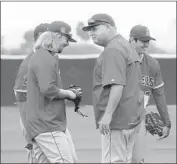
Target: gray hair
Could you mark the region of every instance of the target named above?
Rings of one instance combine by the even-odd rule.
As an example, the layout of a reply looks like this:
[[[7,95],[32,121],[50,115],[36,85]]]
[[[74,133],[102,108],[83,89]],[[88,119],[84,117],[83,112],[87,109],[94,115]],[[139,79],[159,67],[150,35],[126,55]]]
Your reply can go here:
[[[61,35],[62,34],[53,32],[47,31],[41,34],[40,35],[34,44],[33,49],[34,51],[42,47],[43,48],[52,52],[58,52],[54,49],[55,45],[54,47],[55,42],[54,40],[61,37]]]

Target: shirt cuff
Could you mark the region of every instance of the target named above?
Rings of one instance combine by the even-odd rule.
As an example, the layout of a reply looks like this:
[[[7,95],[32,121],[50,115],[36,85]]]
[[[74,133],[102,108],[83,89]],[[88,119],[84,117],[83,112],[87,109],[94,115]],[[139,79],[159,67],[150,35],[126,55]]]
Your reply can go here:
[[[163,82],[157,86],[156,86],[152,89],[156,89],[162,87],[164,84],[164,82]]]

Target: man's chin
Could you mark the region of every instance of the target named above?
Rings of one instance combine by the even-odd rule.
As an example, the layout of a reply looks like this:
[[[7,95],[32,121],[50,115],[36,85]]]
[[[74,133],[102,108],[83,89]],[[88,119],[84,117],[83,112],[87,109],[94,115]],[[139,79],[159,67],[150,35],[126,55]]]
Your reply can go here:
[[[99,46],[102,46],[99,41],[98,43],[98,40],[93,40],[94,43]]]
[[[96,44],[98,41],[96,38],[92,38],[93,42]]]
[[[142,50],[144,51],[141,51],[137,54],[146,54],[144,55],[148,54],[146,50]]]
[[[148,51],[144,51],[143,54],[147,55],[148,53]]]

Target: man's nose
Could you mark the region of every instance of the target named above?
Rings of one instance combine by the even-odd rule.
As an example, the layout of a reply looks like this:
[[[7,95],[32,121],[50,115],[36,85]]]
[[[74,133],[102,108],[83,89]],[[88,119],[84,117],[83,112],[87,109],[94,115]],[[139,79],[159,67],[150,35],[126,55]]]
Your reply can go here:
[[[147,47],[149,46],[149,41],[145,41],[147,42],[144,42],[144,46]]]
[[[94,33],[91,29],[90,34],[91,38],[94,34]]]
[[[66,42],[64,46],[66,47],[69,46],[69,42]]]

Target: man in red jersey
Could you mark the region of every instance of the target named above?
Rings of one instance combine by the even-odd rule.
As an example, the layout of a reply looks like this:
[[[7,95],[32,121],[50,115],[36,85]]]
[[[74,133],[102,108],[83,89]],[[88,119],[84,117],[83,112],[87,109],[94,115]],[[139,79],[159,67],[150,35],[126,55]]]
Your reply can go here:
[[[58,60],[56,57],[56,53],[61,53],[69,44],[69,42],[77,42],[72,38],[71,31],[71,27],[66,23],[62,21],[55,21],[50,24],[49,30],[41,34],[38,38],[34,45],[35,52],[32,56],[28,66],[27,85],[27,94],[28,102],[27,100],[26,121],[25,128],[27,132],[27,140],[32,142],[38,145],[50,163],[72,163],[76,162],[74,155],[73,157],[74,146],[68,134],[66,112],[65,99],[75,99],[77,94],[79,94],[77,90],[73,91],[62,88],[62,83],[60,73]],[[35,157],[40,161],[40,156],[35,152]]]
[[[163,135],[158,139],[162,139],[165,138],[169,136],[171,126],[171,122],[169,116],[167,106],[167,104],[164,91],[164,83],[161,75],[161,71],[159,63],[156,59],[147,54],[147,48],[148,50],[150,40],[155,40],[154,38],[150,36],[150,34],[149,29],[145,26],[140,25],[136,25],[132,29],[131,28],[129,41],[139,55],[140,57],[141,68],[142,76],[141,87],[144,92],[144,108],[146,108],[147,107],[150,96],[153,96],[154,100],[155,100],[156,106],[165,126],[163,129]],[[144,122],[143,120],[141,127],[137,140],[134,146],[132,163],[143,163],[144,159],[145,144],[146,135],[145,130]]]
[[[17,75],[15,81],[14,89],[15,97],[19,109],[20,117],[20,123],[22,130],[24,138],[25,136],[25,141],[27,142],[26,138],[27,136],[26,130],[25,130],[24,126],[26,118],[26,111],[27,93],[27,79],[28,65],[31,58],[34,52],[33,50],[22,62],[19,67]],[[43,24],[39,24],[34,30],[34,41],[36,41],[39,35],[49,29],[49,24],[47,23],[41,23]],[[33,144],[28,142],[25,146],[27,148],[28,154],[28,163],[36,163],[37,161],[34,155],[33,149],[32,147],[38,148]],[[44,162],[46,160],[45,156],[41,153],[41,157],[42,155],[44,157],[42,161],[40,162]],[[38,149],[39,151],[39,148]]]
[[[88,26],[83,27],[83,31],[89,31],[92,39],[95,44],[104,47],[103,51],[98,58],[95,63],[95,67],[93,73],[93,88],[92,93],[96,127],[100,129],[102,142],[102,163],[127,163],[131,162],[132,158],[132,153],[134,142],[136,139],[138,129],[139,131],[139,126],[144,116],[143,105],[143,95],[140,89],[140,85],[141,73],[139,56],[134,49],[130,44],[124,37],[117,33],[117,29],[114,21],[112,17],[106,14],[97,14],[88,19]]]

